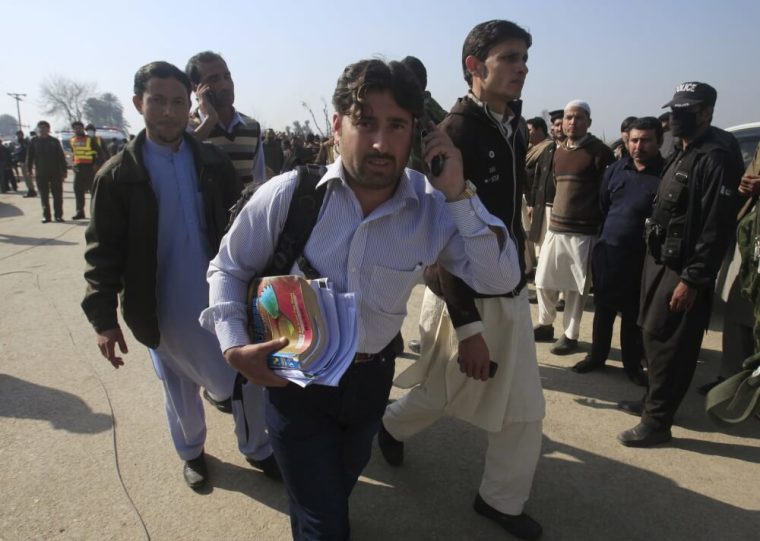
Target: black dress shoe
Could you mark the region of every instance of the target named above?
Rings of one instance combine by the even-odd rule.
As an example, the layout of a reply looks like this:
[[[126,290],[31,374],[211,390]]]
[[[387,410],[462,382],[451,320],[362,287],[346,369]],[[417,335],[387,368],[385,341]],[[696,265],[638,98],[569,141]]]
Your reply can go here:
[[[278,481],[282,480],[282,475],[273,453],[271,455],[261,461],[246,457],[246,461],[253,467],[262,471],[266,477]]]
[[[416,354],[420,354],[421,350],[420,340],[410,340],[407,344],[408,349],[414,353]]]
[[[630,447],[648,447],[669,441],[673,438],[669,428],[662,428],[658,429],[641,422],[636,426],[619,434],[618,439],[621,444]]]
[[[565,306],[565,300],[563,299],[561,299],[556,303],[555,308],[557,312],[564,312]]]
[[[55,220],[55,222],[62,223],[64,223],[64,219],[61,217],[56,217]]]
[[[30,191],[23,195],[23,198],[32,198],[37,196],[37,193],[33,191]]]
[[[550,352],[556,355],[567,355],[573,353],[578,350],[578,343],[577,339],[569,339],[563,334],[555,343],[550,350]]]
[[[644,405],[642,400],[629,400],[625,401],[621,401],[617,403],[617,408],[622,411],[635,416],[641,417],[643,410]]]
[[[51,221],[52,220],[48,217],[44,217],[41,219],[41,223],[50,223]]]
[[[548,342],[554,340],[553,329],[553,325],[538,325],[534,327],[534,340],[537,342]]]
[[[571,368],[573,372],[580,373],[587,373],[599,369],[603,369],[605,365],[604,362],[600,363],[596,361],[592,360],[590,356],[586,356],[585,358],[577,363]]]
[[[542,533],[542,528],[540,524],[524,512],[519,515],[509,515],[498,511],[486,503],[478,493],[474,501],[473,508],[477,513],[494,521],[505,529],[510,534],[520,539],[531,540],[538,539]]]
[[[183,477],[188,486],[193,489],[198,489],[204,487],[207,481],[207,470],[203,451],[199,456],[193,459],[186,461],[183,468]]]
[[[538,303],[538,299],[537,294],[533,291],[529,291],[528,294],[528,300],[530,304],[536,304]]]
[[[384,458],[389,465],[397,467],[402,465],[404,456],[404,443],[395,439],[386,429],[381,422],[377,438],[379,447]]]
[[[211,396],[205,388],[202,394],[203,398],[218,410],[224,413],[231,414],[232,412],[231,398],[225,399],[227,400],[218,401],[211,397]]]
[[[85,214],[82,212],[78,212],[70,219],[75,220],[85,219]]]

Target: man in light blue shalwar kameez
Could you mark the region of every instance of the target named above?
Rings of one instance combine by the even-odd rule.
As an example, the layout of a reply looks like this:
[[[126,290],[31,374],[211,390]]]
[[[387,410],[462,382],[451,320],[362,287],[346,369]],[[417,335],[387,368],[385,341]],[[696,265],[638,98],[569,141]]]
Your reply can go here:
[[[236,200],[242,187],[228,158],[214,146],[200,143],[184,131],[189,111],[189,82],[178,68],[162,62],[146,65],[135,75],[135,104],[145,119],[146,128],[102,169],[95,183],[86,252],[88,290],[82,305],[96,331],[102,354],[117,368],[124,363],[115,353],[116,343],[126,353],[126,345],[116,317],[117,293],[122,293],[121,303],[125,320],[137,339],[148,347],[153,365],[164,387],[166,412],[174,446],[184,463],[183,473],[187,484],[196,489],[204,485],[207,477],[204,455],[206,428],[201,386],[218,400],[232,396],[236,373],[223,358],[217,338],[200,327],[198,316],[208,305],[209,288],[204,275],[219,243],[231,203]],[[242,388],[242,400],[233,400],[232,410],[239,449],[252,465],[263,470],[269,477],[280,477],[270,446],[263,414],[263,387],[245,383]]]

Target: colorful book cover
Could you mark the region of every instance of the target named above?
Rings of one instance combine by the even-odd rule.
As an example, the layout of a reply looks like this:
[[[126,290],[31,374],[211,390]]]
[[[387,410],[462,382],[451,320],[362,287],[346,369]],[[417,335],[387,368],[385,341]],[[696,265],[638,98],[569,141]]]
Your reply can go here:
[[[250,299],[252,337],[255,343],[285,337],[289,340],[289,345],[269,357],[269,367],[275,369],[306,369],[305,361],[312,352],[317,342],[314,331],[318,325],[314,321],[314,306],[313,291],[305,279],[295,276],[262,277],[251,285]]]

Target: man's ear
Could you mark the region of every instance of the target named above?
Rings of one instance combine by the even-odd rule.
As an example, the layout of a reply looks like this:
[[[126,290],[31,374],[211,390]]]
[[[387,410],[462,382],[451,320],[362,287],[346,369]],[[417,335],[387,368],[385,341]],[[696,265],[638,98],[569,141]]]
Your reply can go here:
[[[341,129],[341,116],[338,112],[334,112],[332,118],[332,130],[336,141],[340,141]]]
[[[134,95],[132,99],[132,102],[137,111],[142,115],[143,98],[141,96],[135,95]]]
[[[485,78],[486,74],[485,66],[483,62],[479,59],[472,55],[468,55],[465,59],[465,66],[472,77]]]

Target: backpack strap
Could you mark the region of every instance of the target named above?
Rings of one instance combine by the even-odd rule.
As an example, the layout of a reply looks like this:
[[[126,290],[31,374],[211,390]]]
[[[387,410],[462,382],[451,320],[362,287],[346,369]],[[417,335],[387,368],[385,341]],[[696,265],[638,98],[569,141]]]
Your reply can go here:
[[[757,353],[744,361],[743,366],[744,370],[720,383],[707,393],[705,405],[706,412],[712,421],[718,425],[725,428],[731,427],[748,419],[755,411],[760,409],[760,353]],[[717,411],[719,406],[729,401],[724,414]],[[745,408],[736,415],[731,415],[727,413],[737,409],[741,406]]]
[[[297,166],[298,181],[296,189],[291,200],[285,224],[279,238],[270,264],[263,275],[267,276],[288,275],[294,263],[298,262],[300,266],[303,262],[309,269],[313,270],[303,256],[302,252],[316,223],[326,190],[326,183],[317,188],[317,184],[326,171],[324,166],[313,164]],[[319,276],[309,276],[305,269],[301,268],[308,278],[315,278]]]
[[[326,166],[311,164],[297,166],[297,185],[290,203],[285,224],[277,242],[272,259],[263,276],[289,275],[292,265],[297,262],[307,278],[318,278],[319,276],[303,255],[303,250],[317,221],[326,191],[326,184],[316,187],[319,181],[326,172]],[[243,385],[248,381],[241,373],[237,373],[233,388],[232,401],[243,401]],[[233,209],[233,218],[238,214],[255,190],[247,187]],[[250,435],[244,408],[241,403],[245,424],[245,437],[247,442]]]

